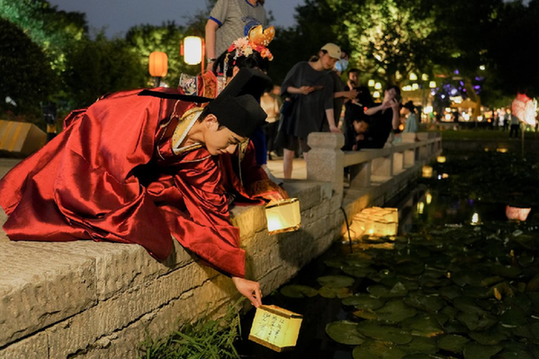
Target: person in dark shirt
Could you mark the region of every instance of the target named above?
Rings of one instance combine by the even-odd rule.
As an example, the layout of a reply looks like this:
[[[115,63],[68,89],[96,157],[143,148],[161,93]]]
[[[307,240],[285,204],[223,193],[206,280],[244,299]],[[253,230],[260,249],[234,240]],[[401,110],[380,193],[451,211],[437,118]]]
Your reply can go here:
[[[370,117],[369,135],[370,139],[368,147],[373,148],[383,148],[392,130],[397,129],[400,123],[400,88],[397,86],[389,86],[384,93],[384,99],[382,103],[368,108],[364,113]]]

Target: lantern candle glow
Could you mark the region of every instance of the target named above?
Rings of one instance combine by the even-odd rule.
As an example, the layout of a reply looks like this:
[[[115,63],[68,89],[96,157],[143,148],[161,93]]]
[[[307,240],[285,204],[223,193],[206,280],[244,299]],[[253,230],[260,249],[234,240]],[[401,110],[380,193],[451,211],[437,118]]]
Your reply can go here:
[[[261,305],[256,311],[249,337],[250,340],[267,347],[278,352],[295,347],[303,318],[301,315],[273,305]]]
[[[158,78],[166,76],[168,69],[168,58],[165,52],[154,51],[150,54],[149,59],[149,72],[152,77],[158,77]]]
[[[296,198],[282,200],[270,205],[266,206],[266,212],[267,226],[269,234],[273,234],[294,231],[301,227],[301,216],[299,200]]]
[[[203,50],[202,38],[195,36],[188,36],[184,38],[184,60],[186,64],[193,65],[197,65],[201,63],[203,58],[202,54]]]

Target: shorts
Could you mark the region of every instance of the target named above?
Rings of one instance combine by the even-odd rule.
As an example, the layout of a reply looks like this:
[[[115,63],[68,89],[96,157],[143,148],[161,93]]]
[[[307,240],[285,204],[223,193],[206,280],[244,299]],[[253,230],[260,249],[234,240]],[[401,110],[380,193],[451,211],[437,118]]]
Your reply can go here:
[[[303,153],[305,153],[309,152],[311,148],[307,145],[307,140],[303,138],[301,138],[291,135],[286,135],[285,140],[283,147],[288,150],[292,151],[296,151],[297,147],[298,149],[298,144],[301,151]]]

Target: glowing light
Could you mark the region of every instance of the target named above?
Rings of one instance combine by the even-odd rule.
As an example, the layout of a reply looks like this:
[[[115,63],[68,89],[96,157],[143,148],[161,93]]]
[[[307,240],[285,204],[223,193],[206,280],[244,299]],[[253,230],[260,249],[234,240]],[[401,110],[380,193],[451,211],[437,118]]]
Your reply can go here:
[[[436,88],[436,86],[437,86],[435,81],[430,81],[429,83],[429,87],[432,88]]]
[[[401,89],[404,91],[412,91],[412,86],[408,85],[405,86]]]
[[[430,166],[423,166],[422,169],[422,177],[427,178],[431,178],[433,173],[433,168]]]
[[[380,93],[379,91],[375,91],[373,94],[373,98],[380,98]]]
[[[477,116],[477,121],[481,122],[483,120],[483,116]]]
[[[294,231],[301,227],[301,215],[299,201],[297,198],[292,198],[279,201],[277,203],[266,206],[266,213],[268,233],[273,234]]]
[[[425,203],[423,202],[419,202],[417,205],[417,213],[419,214],[423,214],[424,212]]]
[[[376,82],[374,87],[377,91],[378,90],[382,89],[382,84],[380,82]]]
[[[301,315],[273,305],[261,305],[256,311],[251,330],[248,339],[278,352],[295,347],[303,318]]]
[[[368,86],[370,87],[374,87],[375,85],[375,81],[373,79],[369,79],[371,80],[368,80]]]
[[[500,153],[507,153],[508,151],[508,149],[506,148],[497,148],[497,149],[496,151]]]
[[[428,81],[429,77],[428,74],[423,73],[421,77],[422,81]]]
[[[507,205],[505,210],[507,218],[510,220],[513,220],[526,221],[527,218],[531,210],[531,208],[524,208],[514,207]]]
[[[417,83],[413,83],[412,86],[412,90],[417,90],[419,89],[419,85]]]
[[[433,107],[429,105],[427,107],[426,105],[423,111],[425,114],[429,114],[433,112]]]
[[[162,77],[166,76],[168,69],[168,58],[166,54],[167,53],[155,51],[149,55],[149,72],[152,77]]]
[[[443,173],[441,177],[443,178],[441,179],[445,179],[449,178],[449,175],[447,173]]]
[[[410,81],[417,81],[418,78],[416,74],[412,72],[413,73],[410,73],[409,77]]]
[[[195,36],[188,36],[184,38],[184,60],[186,64],[192,65],[196,65],[201,63],[203,59],[202,58],[202,38]]]
[[[438,156],[437,158],[437,162],[440,163],[445,163],[446,161],[446,157],[444,156]]]
[[[474,213],[472,217],[471,224],[474,225],[480,224],[479,217],[478,213]]]
[[[429,205],[432,203],[432,195],[429,193],[427,193],[426,196],[426,204]]]
[[[479,68],[480,70],[484,71],[486,67],[484,66],[486,65],[480,65]]]

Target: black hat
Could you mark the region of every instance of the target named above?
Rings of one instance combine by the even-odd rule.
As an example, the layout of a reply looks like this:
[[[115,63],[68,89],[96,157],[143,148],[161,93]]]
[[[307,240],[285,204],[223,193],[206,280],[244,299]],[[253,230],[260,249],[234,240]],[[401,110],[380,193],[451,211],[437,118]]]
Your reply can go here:
[[[243,137],[250,137],[255,130],[265,122],[267,115],[260,106],[253,96],[248,94],[235,97],[229,96],[223,97],[218,101],[212,101],[208,106],[207,113],[215,115],[219,124],[225,126],[233,132]]]
[[[269,77],[259,70],[244,67],[240,69],[240,70],[233,78],[214,101],[218,101],[220,97],[225,97],[230,96],[235,97],[246,94],[249,94],[256,98],[260,98],[266,88],[271,85],[272,81]]]
[[[402,107],[406,108],[411,112],[413,112],[415,108],[415,107],[412,101],[409,101],[405,103]]]

